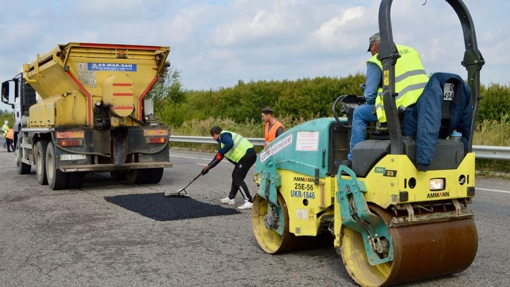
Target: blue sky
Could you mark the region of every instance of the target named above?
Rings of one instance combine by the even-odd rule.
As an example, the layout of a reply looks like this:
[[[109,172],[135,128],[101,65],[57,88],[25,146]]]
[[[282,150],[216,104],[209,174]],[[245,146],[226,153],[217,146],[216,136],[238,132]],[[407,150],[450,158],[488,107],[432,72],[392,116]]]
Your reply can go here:
[[[33,61],[38,53],[42,54],[61,44],[72,42],[92,42],[171,46],[169,59],[173,66],[181,71],[183,85],[188,89],[215,89],[234,86],[238,81],[279,80],[322,76],[341,77],[365,70],[365,62],[369,55],[366,51],[369,36],[378,30],[377,16],[380,1],[372,0],[152,0],[90,0],[86,1],[64,0],[39,1],[35,0],[0,0],[0,81],[11,79],[24,63]],[[465,70],[460,64],[463,57],[464,47],[461,27],[456,15],[444,0],[424,0],[394,0],[392,15],[395,42],[415,47],[420,53],[427,72],[447,71],[466,76]],[[508,16],[510,1],[496,0],[465,0],[475,24],[479,48],[486,61],[481,78],[483,84],[497,83],[510,85],[507,71],[510,66],[510,57],[505,48],[510,46],[510,21]]]

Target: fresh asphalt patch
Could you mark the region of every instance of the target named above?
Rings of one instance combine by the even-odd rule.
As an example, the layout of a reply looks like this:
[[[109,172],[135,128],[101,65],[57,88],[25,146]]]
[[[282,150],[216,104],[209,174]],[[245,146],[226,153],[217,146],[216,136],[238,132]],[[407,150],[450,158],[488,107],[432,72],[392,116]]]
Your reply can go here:
[[[164,221],[179,220],[215,216],[230,215],[240,213],[240,211],[230,208],[225,208],[221,206],[201,202],[189,197],[165,197],[163,193],[152,193],[150,194],[134,194],[105,197],[105,200],[126,209],[157,221]]]

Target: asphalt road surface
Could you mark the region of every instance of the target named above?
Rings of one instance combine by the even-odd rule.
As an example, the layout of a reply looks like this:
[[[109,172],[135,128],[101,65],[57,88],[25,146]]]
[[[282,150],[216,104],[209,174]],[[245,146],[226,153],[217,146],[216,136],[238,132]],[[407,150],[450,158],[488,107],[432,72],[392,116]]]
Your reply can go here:
[[[165,198],[162,193],[180,189],[193,179],[212,158],[213,154],[171,150],[171,157],[174,167],[166,170],[162,182],[154,185],[130,185],[123,181],[113,181],[108,173],[86,175],[83,188],[76,190],[52,191],[46,186],[38,185],[33,167],[31,175],[17,175],[14,155],[1,148],[0,153],[0,286],[264,286],[356,286],[345,271],[340,257],[332,247],[327,247],[279,255],[267,255],[259,247],[252,233],[250,211],[239,211],[234,207],[219,205],[218,199],[226,196],[229,190],[232,165],[225,160],[204,177],[200,177],[186,189],[192,198]],[[477,193],[473,204],[479,236],[479,249],[474,263],[463,273],[413,284],[409,286],[510,286],[510,236],[510,181],[501,179],[477,178]],[[132,203],[145,204],[144,197],[155,208],[175,205],[175,212],[180,212],[181,220],[157,220],[115,204],[105,199],[130,199]],[[222,211],[226,208],[233,214],[193,218],[195,213]],[[252,192],[257,191],[252,179],[253,167],[246,180]],[[165,210],[171,217],[174,206]],[[243,202],[239,194],[236,200],[239,205]]]

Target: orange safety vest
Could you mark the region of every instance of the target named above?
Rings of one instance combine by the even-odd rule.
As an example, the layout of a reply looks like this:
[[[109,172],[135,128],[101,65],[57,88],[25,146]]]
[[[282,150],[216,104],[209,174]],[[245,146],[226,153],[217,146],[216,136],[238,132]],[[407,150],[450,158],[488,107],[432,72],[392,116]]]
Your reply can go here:
[[[281,127],[284,128],[284,126],[278,121],[276,121],[271,128],[271,130],[269,130],[269,122],[266,122],[265,127],[265,142],[264,147],[265,147],[276,138],[276,134],[277,130]]]
[[[14,139],[14,133],[13,129],[8,129],[8,130],[5,137],[12,140]]]

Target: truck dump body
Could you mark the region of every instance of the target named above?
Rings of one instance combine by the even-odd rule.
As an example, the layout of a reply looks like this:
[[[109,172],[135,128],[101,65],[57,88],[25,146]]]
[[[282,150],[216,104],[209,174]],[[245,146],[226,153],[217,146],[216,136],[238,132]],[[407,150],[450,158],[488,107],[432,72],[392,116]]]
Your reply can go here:
[[[78,188],[82,186],[84,172],[109,171],[114,178],[126,177],[129,182],[138,184],[157,183],[161,180],[164,168],[172,166],[169,160],[168,138],[170,134],[168,126],[160,123],[153,110],[152,100],[146,98],[147,94],[158,80],[164,76],[168,64],[166,60],[170,51],[170,47],[137,45],[81,43],[68,43],[57,47],[37,58],[33,63],[23,65],[23,78],[19,75],[9,81],[3,83],[2,87],[8,89],[11,80],[20,88],[14,90],[14,97],[19,104],[15,104],[17,112],[22,118],[17,120],[19,128],[16,136],[18,173],[28,174],[32,165],[36,167],[37,178],[40,184],[49,184],[52,189]],[[29,107],[36,100],[36,93],[42,99]]]
[[[27,81],[43,99],[39,106],[35,106],[31,109],[29,127],[76,125],[84,125],[91,126],[93,122],[93,106],[99,104],[109,107],[113,116],[117,117],[119,122],[113,121],[116,125],[121,126],[126,125],[131,126],[139,124],[126,117],[131,116],[140,121],[143,116],[143,99],[164,71],[166,59],[170,51],[170,47],[122,45],[82,43],[71,43],[64,45],[59,45],[51,51],[43,55],[26,67],[28,71],[25,75]],[[59,113],[53,114],[51,105],[58,100],[62,101],[57,109]],[[74,109],[77,104],[86,111],[77,114]]]

